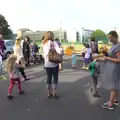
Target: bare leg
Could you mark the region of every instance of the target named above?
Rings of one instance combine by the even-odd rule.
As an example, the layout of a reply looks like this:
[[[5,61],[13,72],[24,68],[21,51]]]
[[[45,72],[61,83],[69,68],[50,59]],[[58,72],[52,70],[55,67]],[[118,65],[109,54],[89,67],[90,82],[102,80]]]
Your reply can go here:
[[[115,90],[111,90],[110,95],[109,104],[112,105],[113,105],[114,101],[117,97],[117,92]]]

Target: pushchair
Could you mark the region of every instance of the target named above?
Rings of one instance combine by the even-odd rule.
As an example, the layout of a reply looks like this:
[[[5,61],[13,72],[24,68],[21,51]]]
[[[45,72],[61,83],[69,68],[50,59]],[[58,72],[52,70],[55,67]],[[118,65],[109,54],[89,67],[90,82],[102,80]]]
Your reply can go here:
[[[30,62],[31,62],[35,64],[38,64],[36,63],[40,64],[44,64],[44,59],[42,55],[39,51],[40,47],[39,46],[37,51],[36,52],[33,48],[30,54]]]

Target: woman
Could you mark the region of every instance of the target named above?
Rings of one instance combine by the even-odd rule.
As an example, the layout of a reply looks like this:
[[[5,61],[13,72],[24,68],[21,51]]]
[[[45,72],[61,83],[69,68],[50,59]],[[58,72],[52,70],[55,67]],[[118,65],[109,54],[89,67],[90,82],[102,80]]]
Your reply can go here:
[[[18,56],[16,57],[19,58],[19,56],[23,56],[21,45],[21,37],[17,37],[15,43],[13,50],[14,50],[14,55]]]
[[[44,60],[45,58],[44,66],[46,70],[47,76],[47,80],[46,85],[48,92],[48,98],[51,98],[52,97],[56,99],[57,98],[58,98],[57,94],[56,93],[56,88],[58,83],[58,79],[59,65],[60,64],[56,63],[49,62],[48,58],[49,52],[49,51],[51,48],[51,44],[55,45],[54,46],[54,50],[55,48],[56,52],[60,54],[60,49],[58,45],[54,40],[54,36],[53,32],[49,31],[45,33],[43,43],[43,50]],[[52,82],[52,75],[54,79],[53,78],[53,82]],[[52,83],[53,83],[53,85],[52,87]]]
[[[103,83],[103,87],[109,90],[110,92],[110,96],[109,101],[108,101],[105,103],[101,105],[104,108],[106,108],[110,110],[114,109],[114,105],[118,106],[119,105],[118,98],[118,92],[120,89],[120,43],[118,43],[118,35],[116,31],[111,31],[108,36],[110,40],[111,43],[113,44],[111,48],[108,53],[108,58],[107,56],[96,59],[104,62],[100,62],[100,65],[101,69],[100,67],[101,71],[100,69],[101,74],[100,76]]]
[[[30,38],[27,36],[26,35],[23,45],[23,53],[26,63],[27,68],[30,64],[29,60],[30,58],[30,48],[31,50],[30,45]]]
[[[21,45],[21,39],[22,41],[21,37],[17,37],[16,41],[15,42],[14,49],[13,47],[14,51],[14,55],[18,56],[17,57],[17,59],[18,61],[20,57],[23,56]],[[27,78],[24,71],[24,67],[20,67],[22,68],[19,68],[19,70],[21,73],[25,81],[30,79],[28,78]],[[19,63],[20,64],[23,64],[21,63],[20,62],[19,60]]]

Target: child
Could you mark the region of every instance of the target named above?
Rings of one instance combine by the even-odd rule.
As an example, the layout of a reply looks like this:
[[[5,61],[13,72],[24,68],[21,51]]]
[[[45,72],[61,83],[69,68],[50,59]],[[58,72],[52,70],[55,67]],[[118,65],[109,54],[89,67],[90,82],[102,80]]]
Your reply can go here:
[[[21,65],[20,69],[19,67],[19,72],[20,70],[22,77],[23,75],[24,81],[26,81],[30,79],[28,78],[27,78],[24,71],[25,65],[25,61],[23,56],[20,56],[17,61],[17,63]]]
[[[77,61],[77,57],[76,56],[75,51],[73,51],[72,56],[72,68],[76,68]]]
[[[89,69],[90,73],[91,77],[92,75],[92,81],[91,79],[92,86],[91,90],[93,93],[93,97],[101,97],[101,96],[97,90],[98,80],[100,73],[100,67],[99,62],[94,61],[92,62],[91,63],[88,69]]]
[[[84,59],[84,63],[86,65],[81,68],[83,69],[88,69],[88,64],[90,63],[91,59],[91,49],[89,45],[90,44],[86,44],[86,48],[84,52],[85,54]]]
[[[21,82],[19,74],[19,67],[23,67],[21,65],[16,62],[17,58],[15,55],[11,54],[8,59],[6,66],[6,70],[8,71],[10,80],[10,85],[8,89],[8,96],[7,96],[9,100],[13,99],[14,97],[12,95],[12,90],[14,86],[14,84],[17,84],[19,92],[20,95],[24,94],[24,91],[22,91],[21,84]]]

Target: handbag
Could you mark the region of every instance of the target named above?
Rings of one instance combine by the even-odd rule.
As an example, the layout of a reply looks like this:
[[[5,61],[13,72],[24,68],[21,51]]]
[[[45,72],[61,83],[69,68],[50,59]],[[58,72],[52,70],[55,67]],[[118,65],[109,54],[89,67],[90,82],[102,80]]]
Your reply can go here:
[[[62,59],[63,61],[61,54],[57,53],[54,47],[54,43],[52,42],[50,46],[49,54],[48,55],[48,59],[50,62],[57,63],[62,63]]]

